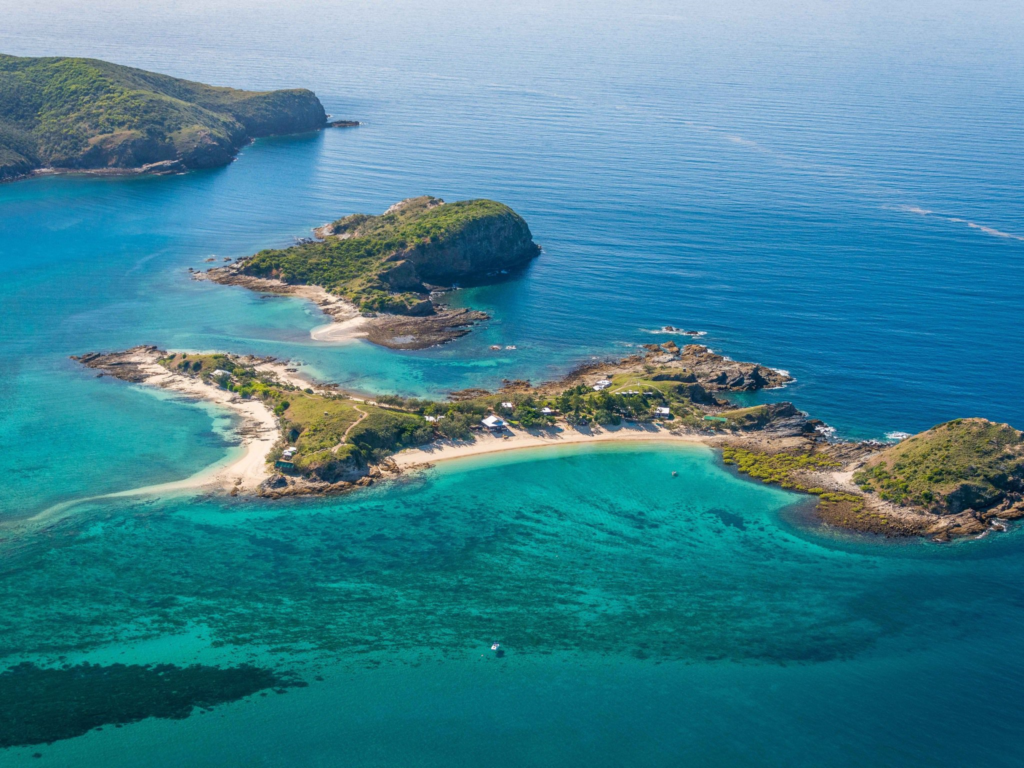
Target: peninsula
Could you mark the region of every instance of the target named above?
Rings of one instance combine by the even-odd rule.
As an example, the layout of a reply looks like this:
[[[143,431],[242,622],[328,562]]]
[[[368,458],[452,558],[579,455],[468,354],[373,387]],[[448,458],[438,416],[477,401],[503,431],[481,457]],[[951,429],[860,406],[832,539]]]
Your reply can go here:
[[[446,203],[436,197],[424,196],[399,201],[381,215],[354,214],[313,230],[316,237],[288,248],[265,250],[227,266],[196,274],[198,278],[266,292],[299,296],[316,302],[335,322],[314,332],[313,337],[322,341],[340,341],[358,337],[392,349],[419,349],[441,344],[466,334],[474,323],[487,319],[487,314],[472,310],[446,308],[438,298],[453,286],[493,281],[528,264],[540,252],[524,219],[503,203],[482,199]]]
[[[339,493],[442,460],[509,449],[601,441],[647,440],[700,442],[720,450],[725,463],[760,481],[804,493],[816,500],[815,513],[826,524],[845,529],[894,536],[926,536],[942,541],[1006,528],[1005,521],[1024,517],[1024,433],[977,418],[945,423],[895,445],[827,440],[823,423],[810,419],[788,402],[737,408],[727,395],[779,387],[792,380],[787,374],[756,364],[733,361],[694,343],[681,348],[671,342],[645,347],[632,357],[583,365],[559,381],[534,386],[524,381],[505,381],[499,391],[469,390],[454,392],[444,401],[384,396],[371,400],[301,379],[285,362],[249,356],[165,352],[154,347],[138,347],[118,354],[91,353],[77,358],[83,365],[122,380],[164,388],[226,405],[242,417],[246,452],[234,465],[172,485],[176,487],[205,487],[268,497]]]
[[[0,181],[42,172],[143,173],[167,173],[226,165],[252,138],[320,130],[328,124],[324,108],[313,92],[303,89],[256,92],[207,85],[93,59],[48,57],[30,58],[0,55]]]

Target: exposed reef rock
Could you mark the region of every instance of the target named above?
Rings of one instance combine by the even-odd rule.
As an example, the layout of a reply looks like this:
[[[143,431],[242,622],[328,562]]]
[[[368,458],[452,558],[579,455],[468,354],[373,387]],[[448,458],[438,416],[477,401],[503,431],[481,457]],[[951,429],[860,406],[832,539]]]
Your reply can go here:
[[[158,347],[151,345],[141,345],[124,351],[111,353],[92,352],[70,357],[87,367],[101,371],[100,376],[108,375],[118,379],[132,383],[143,383],[150,375],[144,368],[151,358],[155,358],[162,354]]]
[[[451,310],[441,309],[421,317],[408,317],[396,315],[378,315],[368,325],[366,338],[373,343],[393,349],[415,350],[439,345],[468,334],[474,324],[489,319],[488,315],[479,311],[465,309]]]

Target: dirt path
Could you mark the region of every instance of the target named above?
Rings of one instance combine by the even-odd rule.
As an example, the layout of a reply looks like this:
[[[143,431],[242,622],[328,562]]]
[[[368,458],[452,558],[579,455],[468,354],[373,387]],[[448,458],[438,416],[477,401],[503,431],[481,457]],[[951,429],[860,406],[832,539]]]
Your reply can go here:
[[[346,429],[342,437],[342,440],[339,444],[339,446],[346,441],[350,432],[369,415],[357,405],[352,406],[362,415]]]

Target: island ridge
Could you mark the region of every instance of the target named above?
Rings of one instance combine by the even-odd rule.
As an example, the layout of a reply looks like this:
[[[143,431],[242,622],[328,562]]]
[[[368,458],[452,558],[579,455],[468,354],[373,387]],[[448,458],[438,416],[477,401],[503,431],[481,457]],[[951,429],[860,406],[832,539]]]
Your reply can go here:
[[[27,58],[0,54],[0,181],[18,178],[44,171],[48,172],[163,173],[221,166],[231,162],[241,147],[254,138],[319,130],[328,125],[325,110],[313,92],[303,89],[258,92],[211,86],[94,59],[49,57]]]

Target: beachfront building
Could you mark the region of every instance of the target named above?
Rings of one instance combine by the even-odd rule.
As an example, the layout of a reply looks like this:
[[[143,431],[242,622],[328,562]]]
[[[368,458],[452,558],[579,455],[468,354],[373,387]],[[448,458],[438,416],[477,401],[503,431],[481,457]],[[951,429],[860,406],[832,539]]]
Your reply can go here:
[[[491,415],[483,419],[481,422],[485,428],[493,432],[500,432],[506,428],[506,421],[495,415]]]
[[[602,379],[597,382],[593,385],[593,391],[601,391],[611,386],[612,382],[606,379]]]
[[[659,406],[661,407],[656,407],[655,412],[656,416],[663,417],[667,417],[672,415],[669,407]]]

